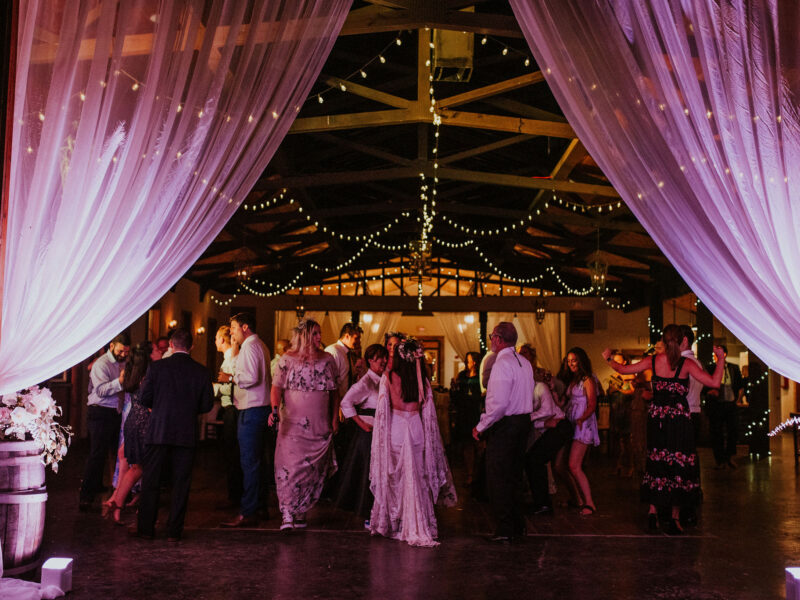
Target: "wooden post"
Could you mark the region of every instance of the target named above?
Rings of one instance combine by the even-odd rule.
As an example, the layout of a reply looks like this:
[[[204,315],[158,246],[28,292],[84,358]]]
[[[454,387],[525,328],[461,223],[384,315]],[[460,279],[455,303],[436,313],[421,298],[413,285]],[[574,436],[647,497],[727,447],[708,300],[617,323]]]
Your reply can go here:
[[[3,4],[3,27],[2,32],[3,54],[6,58],[0,62],[0,105],[4,118],[0,124],[0,135],[4,145],[3,150],[3,167],[1,175],[2,195],[0,199],[0,307],[2,306],[5,285],[4,278],[4,271],[7,247],[7,233],[8,211],[10,188],[10,175],[13,126],[8,126],[13,123],[15,88],[17,33],[17,26],[19,15],[19,7],[18,0],[14,0]],[[0,308],[0,341],[2,337],[2,309]]]

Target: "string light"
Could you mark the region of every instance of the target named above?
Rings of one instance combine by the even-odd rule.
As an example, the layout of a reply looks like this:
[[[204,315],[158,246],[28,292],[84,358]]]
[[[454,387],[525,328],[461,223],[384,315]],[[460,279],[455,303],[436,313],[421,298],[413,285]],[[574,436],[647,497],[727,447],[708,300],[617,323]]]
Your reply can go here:
[[[346,92],[347,88],[346,83],[358,75],[362,80],[368,77],[368,68],[377,61],[381,64],[385,64],[388,61],[384,55],[393,47],[397,47],[402,45],[402,41],[401,36],[405,33],[401,31],[397,34],[396,38],[387,44],[380,52],[365,63],[360,67],[345,77],[336,78],[338,82],[335,86],[329,86],[325,89],[315,93],[306,98],[306,102],[314,97],[320,105],[324,102],[324,95],[332,90],[338,88],[342,92]]]

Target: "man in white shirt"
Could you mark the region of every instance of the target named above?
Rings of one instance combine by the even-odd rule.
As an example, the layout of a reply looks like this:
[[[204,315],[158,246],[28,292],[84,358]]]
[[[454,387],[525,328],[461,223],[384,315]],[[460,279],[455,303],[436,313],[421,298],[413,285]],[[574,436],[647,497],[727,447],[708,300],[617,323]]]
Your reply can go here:
[[[336,379],[340,397],[343,398],[348,389],[356,380],[354,367],[357,357],[353,354],[354,349],[360,342],[361,336],[363,332],[362,328],[350,322],[344,324],[340,332],[340,337],[337,342],[326,347],[324,350],[333,356],[337,367]]]
[[[237,425],[241,467],[243,475],[243,490],[239,515],[231,521],[221,524],[227,527],[248,527],[258,523],[257,511],[259,507],[259,498],[261,491],[261,465],[264,452],[264,443],[270,409],[270,394],[271,380],[269,368],[270,360],[269,350],[254,330],[255,322],[253,316],[248,313],[239,313],[230,320],[231,339],[240,346],[235,366],[233,380],[235,386],[233,391],[234,403],[239,412]]]
[[[494,329],[490,337],[492,352],[497,354],[488,383],[485,404],[485,410],[473,432],[473,437],[477,440],[484,436],[487,440],[486,455],[486,469],[490,501],[497,523],[495,534],[489,540],[498,543],[510,543],[514,538],[524,535],[524,522],[520,503],[516,497],[518,485],[521,480],[527,439],[530,427],[530,415],[533,410],[534,383],[532,367],[529,361],[516,353],[517,331],[511,322],[501,322]]]
[[[241,469],[237,427],[238,419],[238,409],[233,405],[232,392],[236,358],[231,340],[230,327],[223,326],[218,329],[215,339],[216,351],[223,353],[223,361],[214,387],[215,397],[220,399],[223,426],[222,431],[222,441],[224,462],[226,471],[228,494],[228,502],[218,508],[238,508],[241,500],[243,485],[243,478]]]
[[[92,364],[88,389],[87,425],[89,436],[90,450],[80,491],[79,509],[84,511],[89,509],[95,495],[102,490],[106,456],[111,452],[117,454],[121,422],[121,412],[124,396],[122,385],[124,374],[124,363],[130,351],[130,337],[122,332],[110,344],[107,352]]]

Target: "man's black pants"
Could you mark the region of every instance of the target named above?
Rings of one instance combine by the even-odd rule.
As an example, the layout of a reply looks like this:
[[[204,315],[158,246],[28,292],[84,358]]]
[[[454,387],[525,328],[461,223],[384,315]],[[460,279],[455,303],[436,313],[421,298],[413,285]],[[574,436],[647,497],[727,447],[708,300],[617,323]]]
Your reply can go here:
[[[164,469],[171,468],[171,476],[172,485],[169,517],[167,523],[167,537],[172,538],[180,538],[183,530],[191,482],[191,474],[195,448],[189,447],[155,444],[157,445],[148,445],[143,463],[142,488],[138,520],[138,532],[143,535],[154,535],[159,501],[161,476]]]
[[[103,481],[106,459],[109,453],[117,454],[121,423],[121,416],[117,409],[95,405],[90,405],[87,412],[87,425],[89,437],[90,449],[80,493],[80,499],[81,503],[93,501],[95,495],[103,489]]]
[[[573,435],[573,425],[566,419],[561,419],[555,427],[546,429],[527,452],[525,467],[532,494],[534,507],[552,506],[549,490],[546,464],[554,460],[559,450],[569,442]]]
[[[495,535],[511,537],[523,534],[524,529],[524,520],[522,515],[521,500],[517,497],[522,476],[526,443],[530,427],[530,414],[504,416],[487,431],[486,463],[489,498],[497,523]]]

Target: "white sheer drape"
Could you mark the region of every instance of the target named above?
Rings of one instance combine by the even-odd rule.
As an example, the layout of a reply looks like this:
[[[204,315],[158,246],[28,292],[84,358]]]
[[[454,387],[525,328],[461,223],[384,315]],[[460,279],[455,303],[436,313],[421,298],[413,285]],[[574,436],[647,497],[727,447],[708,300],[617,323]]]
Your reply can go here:
[[[759,0],[748,2],[597,0],[511,0],[511,5],[551,89],[578,136],[644,227],[697,295],[736,337],[782,375],[800,380],[800,204],[796,201],[800,194],[800,121],[797,108],[800,89],[800,46],[796,43],[800,3]]]
[[[52,3],[48,0],[20,2],[6,261],[3,286],[0,361],[0,394],[41,381],[83,359],[129,324],[179,279],[218,233],[261,174],[304,101],[345,19],[351,0],[251,0],[106,0]]]
[[[458,357],[462,362],[466,360],[466,354],[471,351],[480,352],[479,328],[479,319],[477,313],[460,313],[437,312],[433,314],[438,320],[444,331],[446,340],[454,349]]]
[[[539,366],[546,368],[555,374],[559,370],[561,359],[561,339],[560,318],[558,313],[547,313],[542,324],[537,323],[533,313],[519,313],[513,321],[520,337],[520,343],[529,343],[536,348]]]
[[[327,345],[334,343],[338,340],[341,330],[345,323],[351,322],[352,316],[352,312],[348,311],[328,311],[327,314],[329,321],[330,335],[323,337],[323,342]]]
[[[385,312],[381,311],[366,313],[371,315],[371,319],[370,323],[363,322],[365,315],[363,312],[361,316],[364,333],[363,332],[361,345],[364,350],[370,345],[375,343],[384,344],[384,334],[390,331],[394,331],[401,316],[400,312]]]

